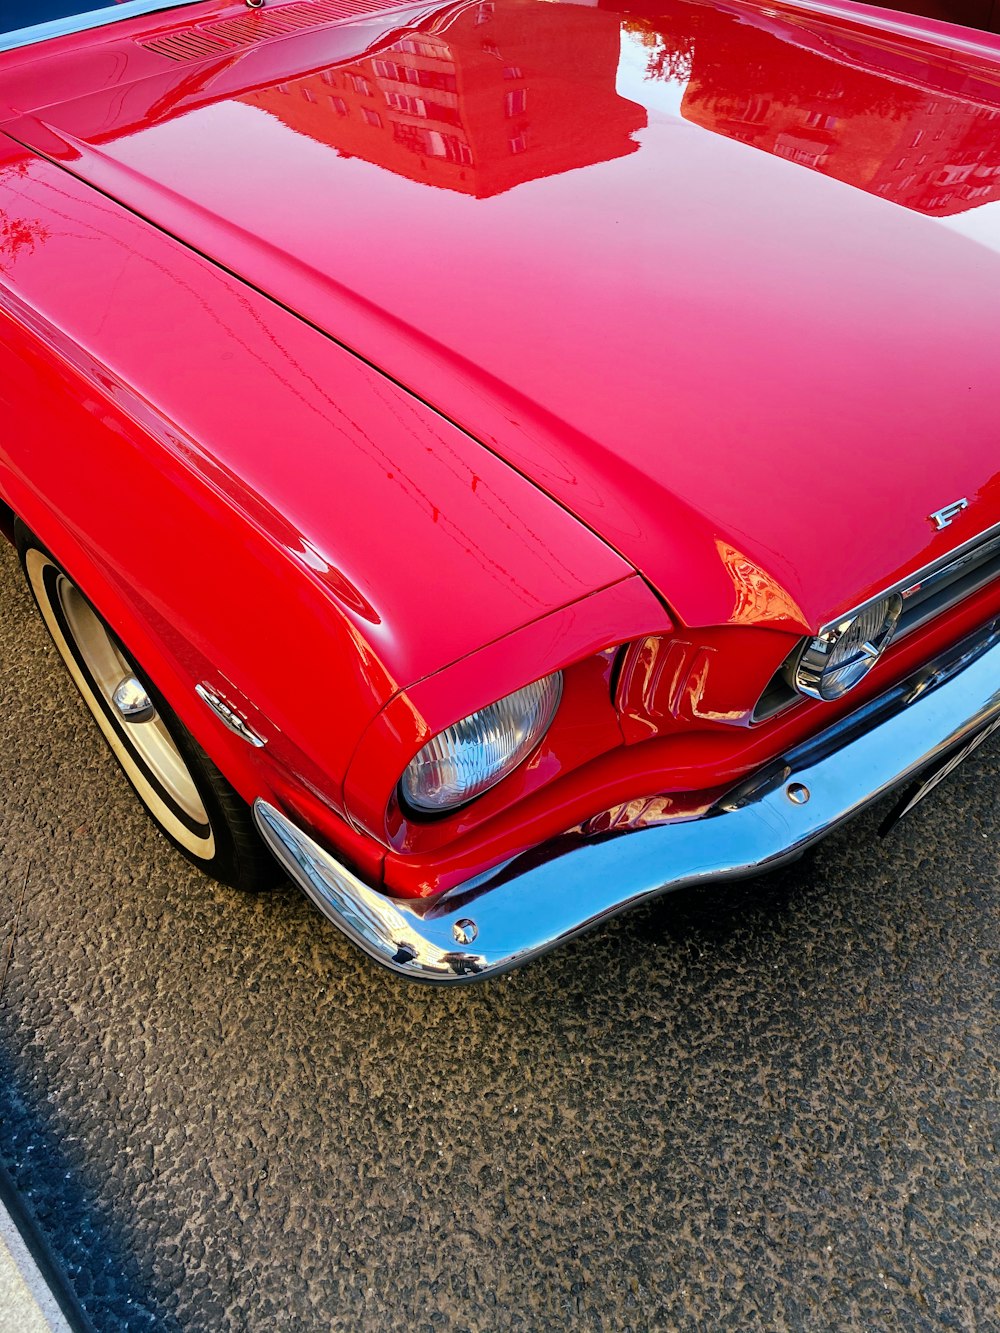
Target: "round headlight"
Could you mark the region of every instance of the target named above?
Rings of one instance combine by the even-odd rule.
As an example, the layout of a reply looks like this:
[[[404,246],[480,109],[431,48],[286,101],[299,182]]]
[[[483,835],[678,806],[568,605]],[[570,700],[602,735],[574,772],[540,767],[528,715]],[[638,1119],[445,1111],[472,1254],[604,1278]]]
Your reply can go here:
[[[877,661],[888,645],[896,628],[902,608],[902,598],[897,594],[892,594],[844,620],[807,643],[794,670],[794,685],[799,692],[823,700],[838,699],[860,682]]]
[[[547,730],[555,714],[562,692],[562,672],[557,672],[511,694],[451,726],[428,742],[406,767],[400,785],[404,801],[417,811],[433,813],[454,809],[488,790],[511,772],[529,754]]]

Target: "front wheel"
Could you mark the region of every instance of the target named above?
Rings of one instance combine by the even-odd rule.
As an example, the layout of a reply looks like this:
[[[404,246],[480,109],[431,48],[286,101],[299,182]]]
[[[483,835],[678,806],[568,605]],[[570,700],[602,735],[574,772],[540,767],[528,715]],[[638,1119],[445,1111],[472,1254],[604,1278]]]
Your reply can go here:
[[[260,841],[249,808],[193,738],[80,590],[28,530],[18,523],[15,534],[22,567],[44,621],[69,672],[112,751],[150,816],[175,846],[198,867],[220,881],[244,889],[264,889],[281,877],[277,865]]]

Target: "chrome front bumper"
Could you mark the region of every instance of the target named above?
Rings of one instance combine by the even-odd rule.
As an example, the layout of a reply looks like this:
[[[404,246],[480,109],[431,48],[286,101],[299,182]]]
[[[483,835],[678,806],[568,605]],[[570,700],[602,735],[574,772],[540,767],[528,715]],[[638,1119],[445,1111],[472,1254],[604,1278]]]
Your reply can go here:
[[[1000,624],[998,620],[903,682],[730,791],[702,816],[597,835],[575,831],[430,900],[397,900],[363,883],[269,803],[259,799],[253,807],[260,832],[284,869],[335,925],[374,959],[403,976],[442,984],[485,979],[520,965],[642,901],[679,887],[756,874],[796,857],[844,821],[962,745],[1000,715]]]

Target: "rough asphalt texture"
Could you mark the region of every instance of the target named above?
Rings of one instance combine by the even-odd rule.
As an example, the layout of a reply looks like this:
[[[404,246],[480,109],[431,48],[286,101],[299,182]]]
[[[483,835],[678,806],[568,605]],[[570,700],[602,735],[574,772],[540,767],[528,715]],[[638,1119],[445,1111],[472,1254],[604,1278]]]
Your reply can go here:
[[[209,882],[175,856],[141,812],[61,669],[6,549],[0,550],[0,766],[0,942],[7,939],[23,888],[13,960],[0,1001],[0,1151],[101,1329],[1000,1329],[1000,868],[996,844],[998,747],[978,752],[892,839],[877,841],[873,814],[782,875],[711,894],[675,895],[495,984],[445,993],[401,984],[378,972],[290,889],[251,899]]]

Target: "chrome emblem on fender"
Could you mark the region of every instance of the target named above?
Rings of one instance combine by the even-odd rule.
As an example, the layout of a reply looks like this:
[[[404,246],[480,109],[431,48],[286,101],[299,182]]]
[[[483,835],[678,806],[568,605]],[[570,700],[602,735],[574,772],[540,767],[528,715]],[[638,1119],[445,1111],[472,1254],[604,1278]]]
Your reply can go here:
[[[935,525],[936,530],[940,531],[949,526],[953,520],[959,513],[968,508],[969,502],[967,498],[962,498],[945,506],[927,516]]]

